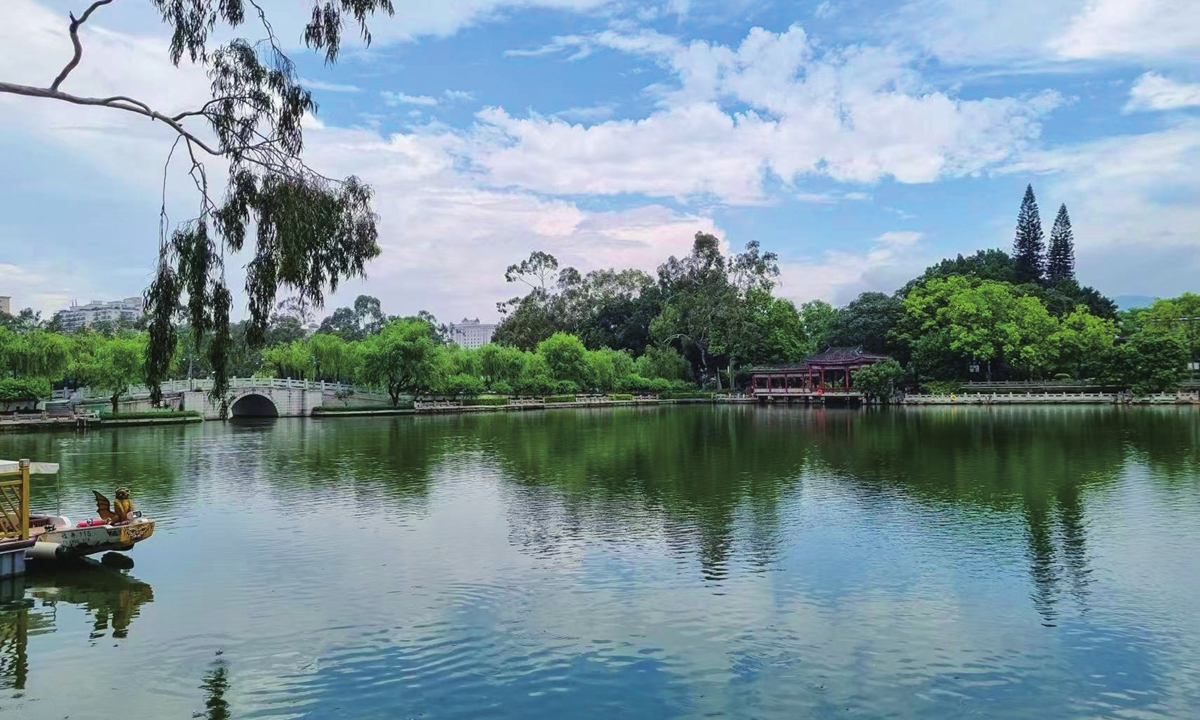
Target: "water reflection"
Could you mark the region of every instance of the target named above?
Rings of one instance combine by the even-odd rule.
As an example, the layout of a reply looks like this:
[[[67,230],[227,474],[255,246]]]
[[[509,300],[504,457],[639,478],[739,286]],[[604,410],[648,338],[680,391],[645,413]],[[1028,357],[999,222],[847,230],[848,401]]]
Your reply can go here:
[[[31,439],[34,449],[0,436],[0,455],[65,460],[63,495],[83,502],[129,469],[138,506],[168,521],[138,553],[138,573],[153,578],[159,597],[152,617],[137,618],[150,592],[90,588],[69,576],[26,585],[5,612],[25,619],[0,625],[0,670],[14,688],[18,669],[41,705],[84,717],[94,698],[54,687],[50,670],[86,674],[107,688],[119,670],[98,660],[117,637],[122,657],[145,667],[143,697],[162,717],[530,717],[922,717],[1186,717],[1200,702],[1200,626],[1191,610],[1198,587],[1191,565],[1200,545],[1200,414],[1168,408],[957,408],[877,411],[695,406],[438,417],[360,418],[227,424]],[[89,632],[70,633],[63,604],[86,613]],[[17,636],[27,638],[28,651],[10,652]]]
[[[153,601],[153,591],[150,585],[125,573],[106,568],[97,562],[87,560],[67,566],[35,569],[23,576],[0,582],[0,688],[24,690],[30,672],[28,647],[29,637],[55,632],[59,606],[78,606],[91,619],[90,644],[94,645],[104,638],[124,639],[143,605]]]
[[[205,709],[202,713],[193,713],[194,718],[201,717],[207,720],[228,720],[232,717],[230,704],[225,698],[230,684],[227,665],[222,656],[222,652],[218,651],[217,656],[204,676],[200,688],[204,691]]]

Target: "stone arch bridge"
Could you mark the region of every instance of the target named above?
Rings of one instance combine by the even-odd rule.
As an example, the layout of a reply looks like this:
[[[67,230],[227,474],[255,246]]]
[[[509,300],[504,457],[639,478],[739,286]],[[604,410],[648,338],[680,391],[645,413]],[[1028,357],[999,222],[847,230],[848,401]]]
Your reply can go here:
[[[314,409],[326,405],[386,405],[390,402],[387,396],[370,389],[339,383],[271,378],[235,378],[230,381],[229,417],[304,417],[310,415]],[[194,381],[185,389],[180,389],[182,409],[199,410],[206,419],[221,419],[220,407],[207,395],[212,381]],[[163,384],[163,394],[171,391],[167,384]]]
[[[232,378],[230,382],[229,417],[302,417],[310,415],[317,407],[349,404],[390,406],[389,397],[373,389],[339,383],[271,378]],[[173,408],[199,411],[205,419],[222,419],[219,404],[213,403],[208,394],[212,384],[207,378],[163,382],[162,387],[165,404]],[[122,403],[127,411],[150,409],[149,390],[144,387],[132,387]],[[98,400],[86,388],[61,397],[78,403]]]

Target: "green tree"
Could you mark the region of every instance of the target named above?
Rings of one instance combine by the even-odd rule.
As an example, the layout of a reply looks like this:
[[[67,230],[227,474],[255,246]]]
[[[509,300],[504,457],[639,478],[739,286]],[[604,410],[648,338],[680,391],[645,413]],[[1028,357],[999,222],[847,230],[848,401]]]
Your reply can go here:
[[[537,354],[545,359],[550,375],[557,381],[567,380],[579,384],[585,384],[589,373],[586,348],[577,337],[559,331],[537,345]]]
[[[790,363],[799,362],[806,354],[806,346],[800,314],[795,305],[788,299],[772,298],[766,312],[760,319],[760,344],[755,354],[748,361],[755,363]]]
[[[736,292],[727,275],[727,263],[721,253],[719,240],[711,234],[699,232],[695,235],[692,253],[682,259],[670,258],[658,270],[660,284],[668,297],[659,316],[651,323],[651,333],[658,345],[677,343],[683,351],[694,351],[701,379],[716,375],[719,387],[720,381],[711,347],[713,336],[721,331],[722,322],[728,322],[730,304],[736,301]]]
[[[852,381],[854,388],[862,392],[870,399],[877,399],[883,402],[888,402],[903,389],[905,374],[904,368],[895,360],[890,358],[881,362],[866,366],[852,373]]]
[[[1045,254],[1044,231],[1041,224],[1037,202],[1031,185],[1028,185],[1019,212],[1014,241],[1013,256],[1016,281],[1020,283],[1029,282],[1039,282],[1043,279],[1045,271]]]
[[[1097,377],[1105,372],[1103,364],[1110,360],[1117,332],[1114,321],[1092,315],[1086,306],[1078,305],[1074,311],[1060,320],[1058,331],[1051,341],[1058,347],[1061,369],[1076,378]]]
[[[93,389],[108,393],[114,415],[119,412],[119,398],[128,392],[130,387],[145,381],[145,362],[146,336],[126,335],[103,339],[99,342],[92,355],[80,359],[72,372],[80,380]]]
[[[309,345],[302,340],[293,340],[285,344],[274,345],[265,349],[262,354],[264,364],[271,368],[276,378],[301,380],[311,378],[314,367],[313,358]]]
[[[923,285],[932,279],[954,276],[972,276],[980,280],[991,280],[1016,283],[1016,274],[1013,259],[1004,251],[997,249],[986,249],[965,257],[961,254],[951,259],[944,259],[937,264],[926,269],[922,275],[910,281],[897,293],[903,298],[914,288]]]
[[[799,314],[800,316],[801,332],[806,354],[816,353],[829,345],[829,332],[837,316],[837,311],[829,303],[822,300],[812,300],[801,305]]]
[[[446,366],[439,355],[443,347],[435,341],[431,326],[427,322],[410,319],[390,321],[376,334],[363,341],[361,354],[362,376],[365,382],[383,387],[389,395],[394,406],[399,404],[400,395],[419,395],[440,387]]]
[[[1138,312],[1136,316],[1138,325],[1144,332],[1152,335],[1173,337],[1183,345],[1190,361],[1200,361],[1200,295],[1192,293],[1185,293],[1177,298],[1156,300],[1151,306]]]
[[[904,312],[903,301],[898,297],[878,292],[864,292],[845,307],[838,310],[828,330],[828,340],[830,345],[856,347],[860,346],[868,353],[885,354],[890,350],[889,338]]]
[[[510,387],[515,387],[519,382],[525,363],[525,353],[516,348],[489,342],[478,349],[479,370],[482,377],[489,387],[493,387],[498,383],[504,383]]]
[[[637,375],[647,379],[659,378],[671,381],[684,380],[689,370],[689,363],[671,346],[648,346],[644,354],[635,361],[633,372]]]
[[[1139,395],[1174,391],[1178,388],[1185,374],[1185,368],[1188,358],[1187,349],[1178,337],[1169,335],[1143,332],[1135,335],[1117,349],[1114,362],[1115,380]]]
[[[1074,279],[1075,273],[1074,241],[1070,218],[1065,203],[1058,211],[1050,236],[1049,248],[1046,266],[1046,281],[1052,285],[1062,281]]]
[[[549,364],[543,354],[526,354],[526,359],[521,376],[516,386],[519,393],[526,395],[543,395],[553,391],[554,381]]]
[[[368,295],[358,295],[352,307],[337,308],[333,313],[322,320],[318,332],[336,335],[347,341],[360,340],[379,331],[386,320],[379,299]]]
[[[73,353],[73,341],[60,334],[36,328],[21,333],[0,326],[0,377],[43,377],[53,381],[61,380],[71,361]]]
[[[316,379],[338,382],[351,380],[356,374],[360,358],[359,351],[359,344],[355,342],[348,342],[335,333],[319,332],[309,337],[306,342],[313,364],[313,372]]]
[[[171,34],[167,56],[177,66],[185,60],[204,69],[210,79],[211,99],[196,108],[157,108],[119,91],[94,98],[72,90],[86,79],[72,73],[84,58],[80,30],[96,11],[108,12],[111,0],[97,0],[67,25],[74,52],[57,76],[44,88],[0,81],[0,92],[58,102],[64,108],[81,105],[140,116],[171,133],[176,138],[167,157],[167,165],[177,151],[186,158],[200,198],[198,215],[161,234],[156,275],[147,293],[150,337],[146,372],[156,401],[159,397],[158,384],[169,372],[176,347],[175,314],[184,303],[197,344],[210,332],[209,358],[214,370],[213,398],[227,397],[231,292],[226,284],[223,260],[226,251],[250,255],[246,276],[251,345],[261,344],[278,289],[294,290],[303,299],[319,306],[326,286],[335,289],[341,279],[361,275],[366,262],[379,254],[371,189],[352,177],[338,183],[310,169],[302,160],[304,118],[318,110],[260,7],[242,0],[149,0]],[[376,12],[393,13],[390,0],[330,0],[317,9],[303,32],[304,42],[331,63],[337,60],[345,21],[351,21],[369,42],[366,20]],[[228,179],[222,199],[209,183],[211,160]],[[247,18],[258,25],[253,37],[229,37],[243,28]],[[257,233],[247,249],[247,233],[252,229]],[[217,46],[217,38],[231,38]]]
[[[0,403],[5,403],[23,401],[34,401],[49,397],[52,393],[52,387],[50,382],[44,378],[6,378],[0,378]]]

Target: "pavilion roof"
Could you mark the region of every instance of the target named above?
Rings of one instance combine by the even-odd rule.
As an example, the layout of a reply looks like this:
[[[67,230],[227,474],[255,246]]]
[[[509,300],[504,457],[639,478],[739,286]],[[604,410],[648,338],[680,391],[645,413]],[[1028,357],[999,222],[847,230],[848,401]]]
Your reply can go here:
[[[887,359],[887,355],[878,355],[864,352],[861,346],[853,347],[846,346],[842,347],[830,347],[815,355],[806,358],[806,365],[818,365],[851,363],[865,360],[874,361],[879,361]]]
[[[843,347],[830,347],[817,354],[810,356],[802,363],[765,366],[754,366],[745,368],[743,372],[764,374],[769,373],[784,373],[805,372],[812,366],[827,366],[881,361],[887,359],[887,355],[880,355],[864,352],[860,346],[845,346]]]

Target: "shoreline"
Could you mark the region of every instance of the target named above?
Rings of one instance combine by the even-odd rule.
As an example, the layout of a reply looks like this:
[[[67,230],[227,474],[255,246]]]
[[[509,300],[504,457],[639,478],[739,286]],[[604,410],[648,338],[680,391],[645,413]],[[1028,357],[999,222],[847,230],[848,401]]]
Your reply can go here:
[[[455,405],[397,408],[382,406],[377,409],[325,410],[319,407],[301,418],[322,420],[341,417],[387,417],[421,415],[447,415],[625,407],[652,407],[689,404],[780,406],[826,407],[824,403],[813,403],[801,397],[725,397],[716,396],[709,398],[651,398],[628,400],[587,400],[551,403],[527,402],[505,405]],[[913,395],[885,406],[912,408],[956,406],[973,407],[1002,406],[1053,406],[1080,405],[1121,407],[1138,406],[1200,407],[1200,393],[1181,393],[1129,398],[1114,393],[1045,394],[945,395]],[[165,413],[163,417],[149,417],[90,419],[80,422],[73,418],[35,418],[12,421],[0,421],[0,433],[71,431],[112,428],[194,424],[210,421],[198,415]],[[883,404],[862,402],[843,407],[883,407]]]

